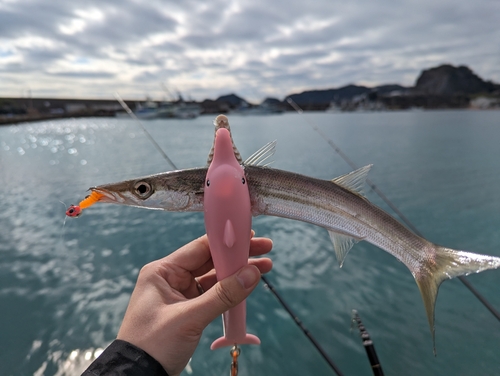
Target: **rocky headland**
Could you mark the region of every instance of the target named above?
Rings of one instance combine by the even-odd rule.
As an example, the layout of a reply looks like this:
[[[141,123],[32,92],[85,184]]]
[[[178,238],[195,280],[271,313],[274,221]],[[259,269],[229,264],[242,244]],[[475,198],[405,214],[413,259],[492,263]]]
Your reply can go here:
[[[370,88],[363,86],[350,85],[336,89],[306,91],[298,94],[291,94],[289,97],[305,110],[324,110],[328,108],[346,111],[353,110],[400,110],[417,108],[426,109],[468,108],[500,108],[500,85],[492,82],[483,80],[469,68],[465,66],[454,66],[446,64],[440,66],[424,70],[417,79],[414,86],[406,87],[396,84],[379,86]]]

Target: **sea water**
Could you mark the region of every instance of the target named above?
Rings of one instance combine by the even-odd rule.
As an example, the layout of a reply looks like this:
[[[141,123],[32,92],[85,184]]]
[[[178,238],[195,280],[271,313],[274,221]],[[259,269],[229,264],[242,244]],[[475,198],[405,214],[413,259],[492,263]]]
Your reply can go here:
[[[87,118],[49,121],[0,127],[0,375],[78,375],[115,338],[141,266],[166,255],[205,232],[202,213],[171,213],[100,204],[86,210],[80,218],[64,220],[66,206],[79,203],[91,186],[167,171],[170,167],[132,119]],[[244,158],[271,140],[278,141],[273,167],[329,180],[351,169],[332,147],[332,141],[358,166],[374,164],[369,177],[430,241],[451,247],[500,256],[500,112],[448,111],[369,113],[313,113],[266,116],[229,116],[235,142]],[[407,267],[382,250],[363,242],[356,244],[340,269],[325,229],[286,219],[259,217],[252,222],[258,236],[272,237],[275,246],[270,255],[275,265],[268,278],[344,375],[371,375],[371,370],[357,331],[351,329],[351,311],[356,308],[373,340],[383,369],[390,375],[500,375],[500,323],[458,280],[446,281],[441,287],[436,308],[436,358],[433,354],[433,345],[419,291]],[[240,375],[331,375],[335,374],[274,297],[261,283],[248,300],[248,331],[261,337],[262,346],[244,346],[239,361]],[[178,168],[203,166],[213,141],[213,116],[202,116],[193,120],[152,120],[144,125]],[[210,343],[222,333],[221,319],[208,326],[184,375],[221,375],[229,373],[230,356],[227,350],[209,351]],[[500,311],[500,271],[487,271],[467,279]],[[368,199],[390,212],[386,204],[371,191],[367,191]]]

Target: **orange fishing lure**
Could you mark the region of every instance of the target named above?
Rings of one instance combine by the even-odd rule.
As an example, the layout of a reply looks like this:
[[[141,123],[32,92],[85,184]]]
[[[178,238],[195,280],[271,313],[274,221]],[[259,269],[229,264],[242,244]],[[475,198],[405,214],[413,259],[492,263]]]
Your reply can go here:
[[[81,214],[82,210],[89,207],[100,200],[100,199],[103,195],[95,191],[92,191],[90,195],[89,195],[77,205],[70,205],[66,212],[66,215],[70,217],[77,217]]]

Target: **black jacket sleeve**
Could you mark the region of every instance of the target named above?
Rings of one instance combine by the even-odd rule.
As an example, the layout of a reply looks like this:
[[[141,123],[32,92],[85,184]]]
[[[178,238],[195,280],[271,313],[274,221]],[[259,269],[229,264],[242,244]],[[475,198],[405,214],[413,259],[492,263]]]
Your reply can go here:
[[[81,376],[154,376],[169,376],[161,364],[143,350],[123,340],[114,340],[103,352],[89,367]]]

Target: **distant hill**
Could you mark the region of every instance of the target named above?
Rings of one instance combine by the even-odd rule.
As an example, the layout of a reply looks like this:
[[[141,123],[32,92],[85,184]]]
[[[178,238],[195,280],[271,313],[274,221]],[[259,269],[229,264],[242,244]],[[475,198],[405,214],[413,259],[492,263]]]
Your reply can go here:
[[[305,110],[325,110],[332,102],[339,103],[346,101],[351,101],[356,97],[362,95],[369,95],[370,93],[385,94],[392,92],[406,92],[409,88],[396,84],[389,85],[384,85],[372,88],[355,85],[348,85],[337,89],[315,90],[305,91],[298,94],[292,94],[286,97],[290,98],[302,108]]]
[[[267,99],[262,103],[270,102],[275,107],[291,111],[292,107],[285,101],[289,97],[304,110],[312,110],[321,111],[327,109],[333,103],[341,110],[355,110],[361,107],[370,109],[372,106],[367,103],[380,103],[375,108],[397,109],[420,108],[434,109],[443,108],[466,108],[470,106],[471,101],[476,95],[484,94],[500,98],[500,85],[489,81],[485,81],[466,66],[455,66],[448,64],[423,70],[418,77],[413,87],[407,87],[397,84],[389,84],[372,87],[351,84],[338,88],[305,91],[288,95],[282,102],[272,97]],[[235,94],[229,94],[220,97],[213,101],[204,101],[202,105],[206,113],[226,111],[240,107],[248,102]]]
[[[491,81],[485,81],[477,75],[469,68],[465,66],[460,66],[456,67],[446,64],[422,71],[416,82],[414,89],[414,93],[437,95],[466,95],[484,93],[491,93],[500,89],[500,85],[492,83]]]
[[[228,104],[230,108],[235,108],[240,106],[245,103],[248,104],[248,102],[244,99],[235,94],[229,94],[227,95],[221,96],[216,99],[215,102],[223,103],[227,103]]]
[[[212,114],[221,113],[226,113],[230,111],[243,106],[248,105],[248,102],[244,99],[233,93],[225,95],[219,97],[215,100],[206,99],[200,103],[201,108],[203,113],[214,113]]]
[[[460,66],[456,67],[449,64],[445,64],[422,71],[413,87],[406,87],[395,84],[383,85],[371,88],[357,85],[348,85],[337,89],[311,90],[296,94],[288,95],[304,110],[325,110],[330,103],[334,103],[343,110],[356,110],[362,106],[366,107],[367,102],[378,102],[382,104],[381,108],[396,109],[404,109],[416,107],[421,108],[468,108],[472,98],[479,95],[486,95],[500,98],[500,85],[489,81],[485,81],[466,66]]]

